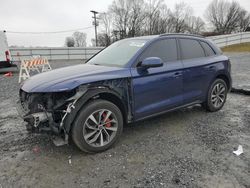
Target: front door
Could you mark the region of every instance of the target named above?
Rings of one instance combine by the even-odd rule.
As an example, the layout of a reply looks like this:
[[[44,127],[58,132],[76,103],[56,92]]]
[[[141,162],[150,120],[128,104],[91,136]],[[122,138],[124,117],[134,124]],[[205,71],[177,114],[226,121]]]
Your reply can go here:
[[[183,83],[182,70],[183,66],[181,61],[178,60],[178,57],[176,41],[173,37],[172,39],[163,39],[156,41],[149,46],[141,56],[138,62],[140,62],[144,59],[148,57],[158,57],[162,59],[164,63],[162,67],[151,68],[144,70],[138,67],[131,69],[133,89],[134,99],[134,112],[135,120],[141,119],[158,113],[163,112],[175,107],[183,104],[183,99],[182,95]]]

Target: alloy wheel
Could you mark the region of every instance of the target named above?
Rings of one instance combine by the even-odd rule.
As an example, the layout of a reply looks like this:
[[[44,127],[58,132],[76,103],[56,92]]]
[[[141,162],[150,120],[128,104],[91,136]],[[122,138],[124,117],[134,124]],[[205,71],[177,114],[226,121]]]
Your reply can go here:
[[[93,147],[102,147],[106,145],[112,141],[116,134],[118,129],[118,122],[116,117],[114,113],[109,110],[105,109],[101,109],[94,112],[90,115],[89,115],[84,124],[83,131],[83,135],[84,139],[87,143]]]
[[[223,104],[226,98],[226,89],[225,85],[221,83],[217,83],[213,88],[211,96],[211,101],[214,107],[216,108],[220,108]]]

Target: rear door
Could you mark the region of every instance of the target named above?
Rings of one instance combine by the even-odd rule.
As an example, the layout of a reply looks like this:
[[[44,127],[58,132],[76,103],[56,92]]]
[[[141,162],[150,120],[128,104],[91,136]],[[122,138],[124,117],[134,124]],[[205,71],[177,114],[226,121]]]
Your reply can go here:
[[[213,64],[213,60],[207,53],[204,48],[205,48],[206,43],[204,43],[204,47],[202,46],[201,41],[194,39],[184,38],[180,38],[179,43],[181,51],[181,56],[184,68],[183,73],[183,85],[184,93],[183,97],[184,101],[185,104],[190,103],[197,101],[203,101],[206,96],[207,90],[209,86],[211,80],[214,74],[215,70],[215,68]],[[213,50],[209,52],[214,54]]]
[[[159,113],[175,107],[180,105],[183,103],[182,94],[183,85],[182,84],[182,69],[183,67],[181,62],[178,58],[177,44],[175,37],[170,39],[163,39],[156,41],[149,46],[144,52],[141,56],[138,61],[139,62],[148,57],[158,57],[162,59],[164,63],[162,67],[152,68],[143,71],[139,68],[136,67],[131,69],[133,89],[134,95],[134,109],[135,119],[139,119]]]

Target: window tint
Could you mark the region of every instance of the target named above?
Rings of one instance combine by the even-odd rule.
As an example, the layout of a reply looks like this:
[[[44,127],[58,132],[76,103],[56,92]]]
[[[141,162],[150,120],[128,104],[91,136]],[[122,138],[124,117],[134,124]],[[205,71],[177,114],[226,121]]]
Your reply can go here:
[[[141,61],[146,58],[149,57],[158,57],[162,59],[164,63],[165,62],[178,60],[177,59],[177,51],[176,40],[174,39],[163,39],[165,40],[160,40],[156,42],[155,42],[148,47],[141,57],[140,60]]]
[[[185,59],[190,59],[194,58],[205,57],[205,53],[202,47],[198,41],[197,40],[187,39],[180,39],[180,44],[182,52],[182,58]]]
[[[203,47],[205,51],[207,56],[211,56],[215,55],[215,53],[211,47],[205,42],[201,42],[201,44]]]

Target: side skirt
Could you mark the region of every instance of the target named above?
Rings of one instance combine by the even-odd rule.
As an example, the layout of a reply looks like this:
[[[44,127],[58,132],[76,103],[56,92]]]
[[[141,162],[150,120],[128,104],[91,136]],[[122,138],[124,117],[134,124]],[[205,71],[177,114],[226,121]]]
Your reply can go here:
[[[179,109],[185,108],[191,106],[198,104],[200,104],[203,102],[199,100],[196,101],[194,101],[194,102],[183,105],[170,109],[163,111],[158,113],[152,114],[148,116],[134,120],[133,122],[135,122],[147,119],[152,118],[156,116],[158,116],[164,114],[168,112],[175,111]]]

